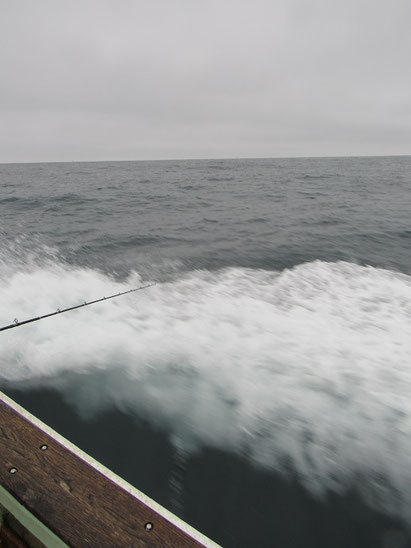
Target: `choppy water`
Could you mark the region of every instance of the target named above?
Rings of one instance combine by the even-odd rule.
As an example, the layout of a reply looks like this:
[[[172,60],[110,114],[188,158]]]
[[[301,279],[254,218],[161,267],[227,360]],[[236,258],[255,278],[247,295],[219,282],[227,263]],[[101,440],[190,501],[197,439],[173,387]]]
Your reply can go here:
[[[0,346],[0,386],[62,433],[215,540],[229,546],[364,546],[401,547],[410,545],[411,516],[411,157],[361,158],[0,165],[0,325],[86,301],[155,280],[154,288],[3,333]]]

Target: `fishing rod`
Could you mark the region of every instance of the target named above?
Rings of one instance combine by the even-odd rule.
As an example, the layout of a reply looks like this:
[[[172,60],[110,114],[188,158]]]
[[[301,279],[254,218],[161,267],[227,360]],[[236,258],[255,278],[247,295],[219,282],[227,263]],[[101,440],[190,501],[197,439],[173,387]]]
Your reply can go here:
[[[61,310],[57,308],[57,311],[40,316],[32,318],[19,322],[17,318],[15,319],[13,323],[0,328],[0,332],[9,329],[10,329],[47,318],[56,315],[66,312],[94,304],[117,297],[134,292],[146,289],[155,285],[157,285],[154,283],[132,289],[107,296],[89,302],[85,302],[81,304],[66,308]]]

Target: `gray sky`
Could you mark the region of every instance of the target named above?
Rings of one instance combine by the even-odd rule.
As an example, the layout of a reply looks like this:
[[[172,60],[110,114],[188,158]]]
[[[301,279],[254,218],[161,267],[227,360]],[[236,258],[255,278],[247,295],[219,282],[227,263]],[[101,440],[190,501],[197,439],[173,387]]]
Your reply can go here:
[[[0,0],[0,162],[193,158],[411,154],[411,0],[149,0],[26,0]]]

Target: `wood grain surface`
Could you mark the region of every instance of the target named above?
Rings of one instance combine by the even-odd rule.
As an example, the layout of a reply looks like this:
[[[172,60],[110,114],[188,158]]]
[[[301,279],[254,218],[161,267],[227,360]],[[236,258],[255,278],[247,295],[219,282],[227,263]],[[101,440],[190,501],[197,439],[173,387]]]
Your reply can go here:
[[[118,546],[153,547],[197,547],[202,545],[186,533],[102,474],[0,400],[0,484],[45,525],[70,546],[86,546],[113,547]]]

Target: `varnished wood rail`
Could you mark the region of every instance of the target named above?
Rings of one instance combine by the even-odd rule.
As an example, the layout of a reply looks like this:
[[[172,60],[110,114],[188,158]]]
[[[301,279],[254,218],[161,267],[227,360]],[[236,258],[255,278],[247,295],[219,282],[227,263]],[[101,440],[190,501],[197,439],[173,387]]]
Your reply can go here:
[[[131,486],[42,423],[0,392],[0,485],[40,522],[66,544],[75,547],[91,546],[108,547],[124,546],[131,547],[176,547],[192,548],[202,546],[213,547],[217,545]]]

